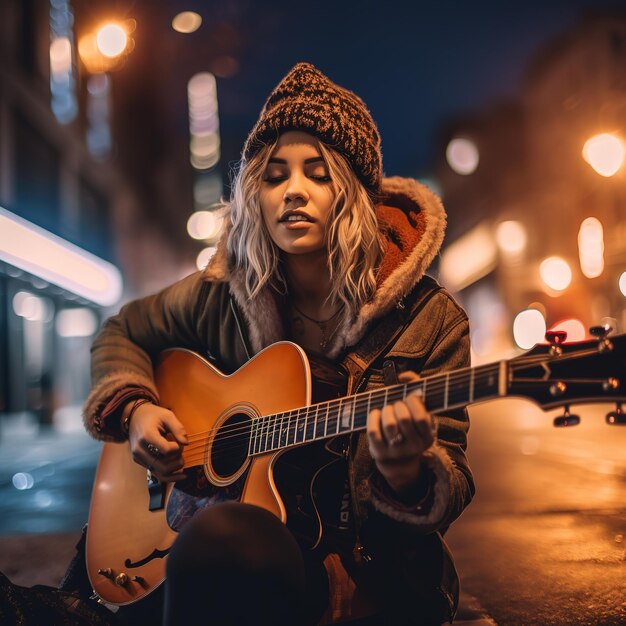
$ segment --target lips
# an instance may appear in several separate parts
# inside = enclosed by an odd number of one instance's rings
[[[278,221],[281,223],[298,223],[307,222],[311,223],[315,221],[312,217],[305,212],[300,210],[286,210],[280,217]]]

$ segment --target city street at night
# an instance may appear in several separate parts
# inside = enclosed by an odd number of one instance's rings
[[[402,0],[304,3],[291,0],[0,0],[0,626],[94,625],[100,618],[125,626],[271,625],[482,626],[626,626],[626,206],[626,6],[623,0],[412,2]],[[92,584],[80,572],[86,543]],[[303,560],[307,542],[319,549]]]

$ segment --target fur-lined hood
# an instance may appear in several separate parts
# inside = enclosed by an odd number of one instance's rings
[[[372,299],[363,306],[355,320],[346,317],[342,322],[328,354],[329,358],[336,358],[345,348],[355,345],[363,336],[372,321],[386,314],[406,297],[424,274],[440,250],[446,226],[446,214],[439,198],[424,185],[412,179],[397,177],[383,179],[380,203],[376,207],[379,222],[386,241],[385,255],[377,274],[377,289]],[[225,236],[220,242],[216,253],[205,271],[205,279],[212,281],[229,281],[231,292],[239,308],[243,311],[248,327],[253,350],[257,352],[272,343],[284,339],[284,332],[276,298],[268,288],[252,301],[247,297],[242,272],[229,272]]]

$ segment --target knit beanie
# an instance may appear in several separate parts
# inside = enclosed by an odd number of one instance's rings
[[[308,63],[297,63],[275,88],[267,100],[254,127],[246,140],[243,151],[243,159],[251,159],[265,144],[277,140],[280,134],[292,130],[309,132],[340,153],[347,159],[357,176],[366,188],[375,192],[379,190],[382,177],[382,160],[380,148],[380,136],[375,123],[365,104],[356,94],[334,83],[312,65]]]

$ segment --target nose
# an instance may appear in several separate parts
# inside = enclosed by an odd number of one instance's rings
[[[300,200],[305,203],[309,200],[309,195],[306,186],[306,180],[303,172],[293,171],[292,172],[288,180],[288,184],[283,197],[285,202],[292,202],[295,200]]]

